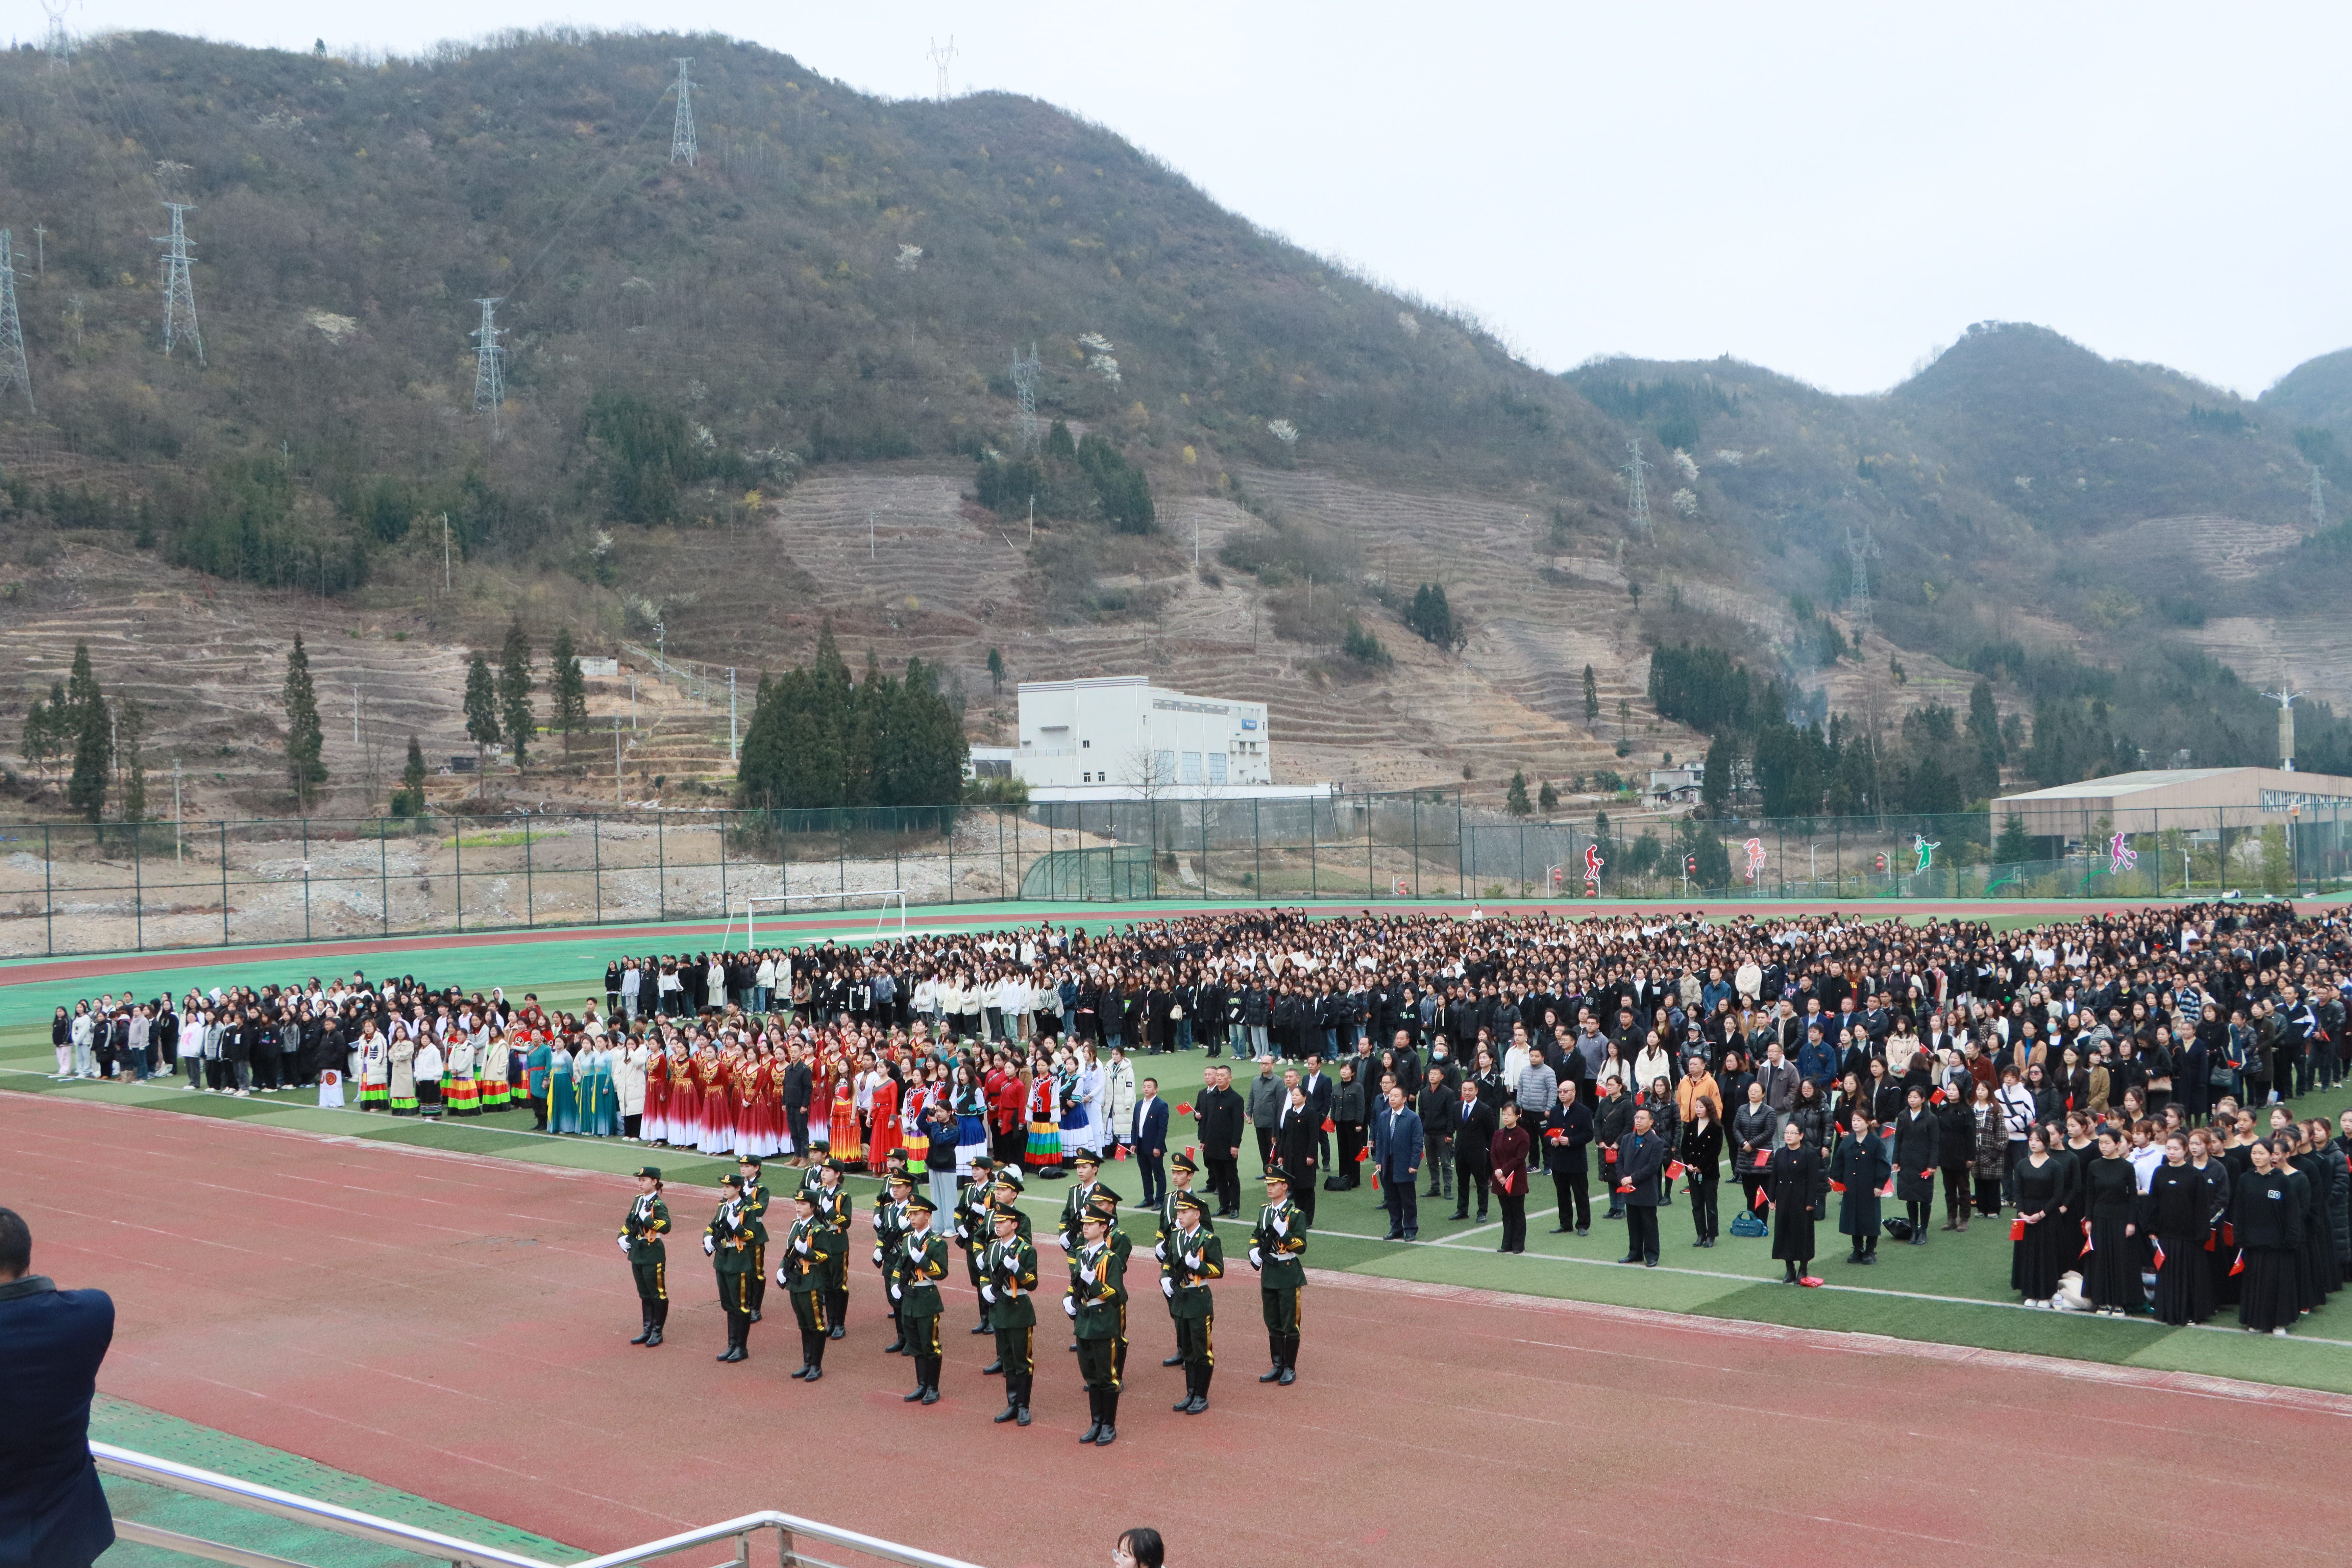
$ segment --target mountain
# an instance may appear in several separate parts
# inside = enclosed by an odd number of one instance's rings
[[[17,650],[26,701],[89,632],[102,678],[137,684],[163,743],[205,749],[204,809],[282,809],[257,704],[277,642],[301,626],[385,700],[354,742],[327,725],[337,810],[371,809],[387,742],[462,752],[462,652],[495,643],[509,620],[751,676],[803,658],[827,619],[851,657],[921,658],[960,689],[974,738],[1002,736],[1010,714],[983,668],[995,649],[1013,679],[1131,671],[1274,704],[1282,776],[1379,788],[1456,784],[1496,802],[1513,771],[1591,790],[1706,738],[1651,698],[1652,647],[1685,641],[1734,650],[1796,707],[1872,717],[1966,704],[1981,678],[2001,713],[2105,735],[2095,754],[2043,752],[2034,767],[2109,766],[2126,749],[2266,761],[2259,700],[2209,655],[2352,699],[2319,571],[2345,542],[2310,525],[2305,423],[2155,367],[2105,361],[2042,328],[1984,322],[1887,395],[1836,398],[1753,365],[1611,361],[1551,376],[1516,360],[1474,322],[1373,285],[1229,215],[1147,153],[1038,102],[1000,94],[895,103],[857,94],[773,52],[713,36],[605,37],[565,31],[369,63],[141,34],[93,39],[61,69],[29,49],[0,56],[0,222],[16,231],[19,296],[39,415],[0,397],[0,646]],[[162,352],[157,244],[168,199],[187,211],[203,352]],[[724,781],[719,710],[697,691],[663,698],[681,777]],[[1445,586],[1468,641],[1423,640],[1404,621],[1421,584]],[[673,58],[690,56],[699,157],[671,158]],[[1014,356],[1034,345],[1042,453],[1025,461],[1016,420]],[[494,300],[504,403],[478,412],[476,331]],[[1641,439],[1657,530],[1629,528],[1620,472]],[[551,797],[611,798],[586,762],[530,781]],[[1847,543],[1871,536],[1871,626],[1860,626]],[[184,681],[171,649],[212,647],[235,679]]]

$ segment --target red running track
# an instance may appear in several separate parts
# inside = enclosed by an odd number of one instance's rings
[[[1245,1278],[1221,1289],[1220,1374],[1206,1416],[1173,1415],[1180,1374],[1158,1367],[1171,1338],[1156,1302],[1140,1300],[1119,1443],[1081,1450],[1085,1402],[1059,1332],[1043,1327],[1036,1426],[1000,1427],[967,1291],[951,1292],[946,1400],[931,1409],[902,1405],[908,1363],[881,1354],[872,1271],[854,1269],[851,1327],[814,1390],[789,1380],[795,1347],[783,1310],[754,1330],[749,1363],[718,1365],[723,1327],[696,1242],[708,1194],[672,1189],[682,1241],[669,1344],[635,1350],[634,1293],[612,1239],[630,1194],[612,1177],[60,1100],[0,1096],[0,1201],[27,1215],[39,1272],[114,1293],[121,1324],[100,1383],[109,1394],[600,1552],[759,1507],[780,1507],[997,1567],[1098,1564],[1124,1524],[1160,1527],[1181,1568],[1274,1563],[1780,1564],[1825,1560],[1981,1568],[1987,1563],[2138,1564],[2179,1553],[2194,1536],[2263,1546],[2266,1564],[2338,1561],[2352,1513],[2328,1460],[2352,1434],[2352,1400],[2243,1384],[1337,1276],[1309,1289],[1300,1384],[1261,1388],[1263,1335]]]

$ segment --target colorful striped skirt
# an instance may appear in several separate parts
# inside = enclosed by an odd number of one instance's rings
[[[1054,1121],[1046,1120],[1032,1120],[1028,1125],[1028,1135],[1024,1163],[1034,1169],[1058,1166],[1062,1162],[1062,1141],[1060,1129]]]
[[[362,1081],[358,1090],[357,1106],[362,1110],[381,1110],[386,1108],[389,1102],[388,1086],[381,1082],[372,1084]]]
[[[445,1075],[442,1089],[447,1113],[454,1116],[474,1117],[480,1113],[480,1101],[477,1081],[469,1077],[461,1078],[454,1075]]]

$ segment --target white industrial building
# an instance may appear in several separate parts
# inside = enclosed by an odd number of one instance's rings
[[[1271,797],[1328,795],[1330,786],[1275,786],[1266,704],[1188,695],[1152,685],[1150,678],[1139,675],[1019,683],[1018,741],[1008,757],[1011,772],[1026,783],[1032,801],[1089,801],[1150,798],[1185,800],[1239,795]]]

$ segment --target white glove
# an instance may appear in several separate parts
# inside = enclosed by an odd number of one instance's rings
[[[630,1247],[630,1239],[625,1235],[616,1237],[619,1247],[625,1255]]]
[[[1077,1314],[1077,1306],[1073,1297],[1066,1296],[1064,1300],[1065,1311],[1067,1316],[1074,1320]]]
[[[1184,1254],[1182,1260],[1187,1269],[1197,1276],[1201,1269],[1205,1253]]]
[[[889,1298],[894,1301],[901,1300],[901,1288],[894,1283],[889,1289]]]
[[[1167,1256],[1164,1242],[1155,1244],[1153,1250],[1153,1256],[1156,1260],[1165,1261]]]
[[[707,1234],[702,1239],[702,1248],[707,1256],[715,1256],[715,1239]]]
[[[1172,1300],[1175,1291],[1175,1287],[1171,1277],[1163,1276],[1160,1281],[1164,1296]]]
[[[1250,1247],[1248,1254],[1249,1261],[1254,1270],[1262,1269],[1262,1258],[1260,1248],[1255,1245]]]
[[[873,1251],[873,1262],[877,1266],[882,1264],[884,1257],[884,1249],[877,1246]]]
[[[804,1257],[810,1253],[810,1245],[804,1238],[795,1244],[795,1250]]]
[[[1097,1278],[1096,1270],[1090,1266],[1085,1266],[1079,1272],[1079,1277],[1082,1282],[1088,1285],[1095,1284]]]
[[[982,1283],[980,1288],[980,1297],[983,1301],[992,1303],[995,1299],[995,1294],[992,1285],[988,1283]]]
[[[1067,1237],[1063,1236],[1056,1236],[1055,1244],[1066,1252],[1070,1251],[1070,1243]]]

